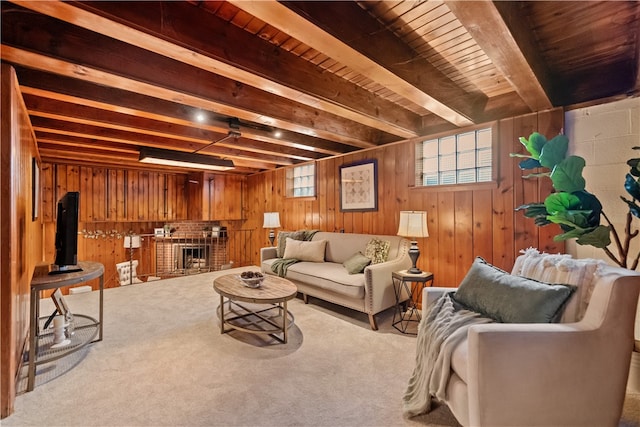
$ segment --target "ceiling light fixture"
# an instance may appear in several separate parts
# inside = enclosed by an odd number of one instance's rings
[[[234,165],[233,161],[227,159],[223,159],[211,156],[149,147],[141,147],[140,152],[139,161],[143,163],[171,166],[221,171],[233,169]]]

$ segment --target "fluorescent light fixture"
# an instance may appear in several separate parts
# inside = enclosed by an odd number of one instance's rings
[[[234,165],[232,161],[227,159],[221,159],[216,157],[205,155],[148,147],[142,147],[140,150],[139,162],[161,165],[222,171],[233,169]]]

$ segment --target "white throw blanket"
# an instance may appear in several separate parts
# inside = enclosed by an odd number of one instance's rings
[[[432,396],[441,401],[446,401],[446,386],[449,380],[451,355],[456,346],[467,336],[467,330],[470,325],[493,322],[492,320],[472,311],[456,308],[450,293],[446,293],[433,304],[426,312],[419,326],[417,341],[416,365],[403,398],[403,410],[404,414],[411,417],[430,411]]]

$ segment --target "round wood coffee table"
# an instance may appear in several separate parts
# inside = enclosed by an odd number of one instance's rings
[[[267,275],[259,288],[250,288],[241,281],[239,274],[228,274],[214,279],[213,288],[220,296],[220,304],[217,311],[220,322],[222,335],[232,329],[254,334],[267,334],[283,343],[287,342],[287,332],[294,322],[294,318],[287,308],[287,301],[293,299],[297,293],[297,287],[288,280],[277,276]]]

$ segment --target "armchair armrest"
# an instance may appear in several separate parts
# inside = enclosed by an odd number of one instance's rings
[[[422,292],[422,309],[424,310],[430,306],[437,301],[440,297],[446,293],[456,291],[457,288],[451,287],[425,287]]]
[[[616,396],[618,390],[624,390],[628,373],[624,366],[629,366],[631,341],[626,356],[616,344],[613,349],[607,343],[611,337],[602,336],[612,333],[597,329],[585,322],[567,324],[488,324],[471,326],[468,332],[468,378],[469,422],[473,425],[617,425],[625,395]]]

